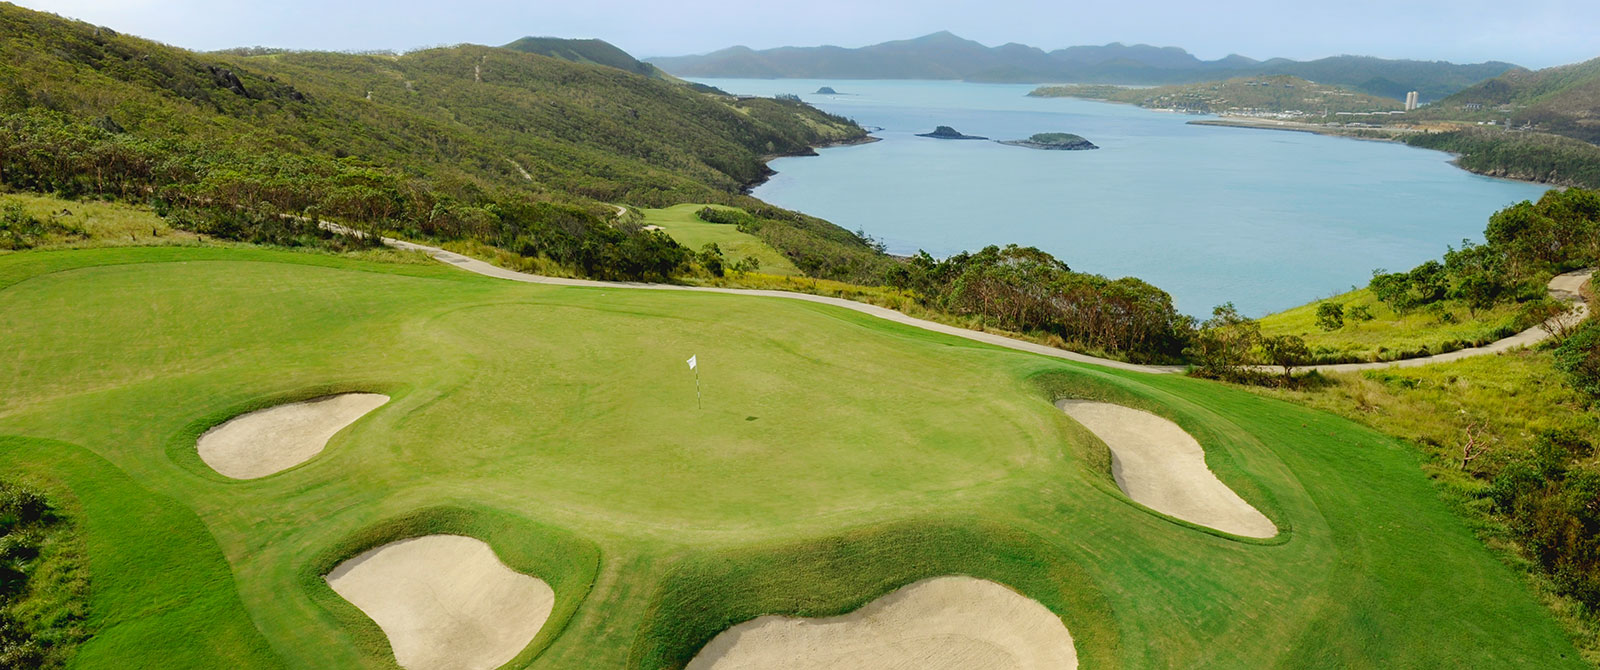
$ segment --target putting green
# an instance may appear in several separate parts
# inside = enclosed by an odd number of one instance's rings
[[[441,266],[382,265],[307,254],[238,249],[127,249],[15,253],[0,260],[0,437],[0,462],[59,481],[84,501],[100,635],[181,667],[371,668],[394,667],[383,632],[321,578],[350,557],[400,539],[438,533],[484,540],[508,568],[550,584],[554,610],[535,638],[507,667],[679,667],[722,630],[764,614],[835,617],[922,578],[963,574],[1005,585],[1051,609],[1071,632],[1082,667],[1584,667],[1536,599],[1440,502],[1409,448],[1347,421],[1194,379],[1106,371],[920,331],[826,305],[729,295],[544,286],[495,281]],[[1051,404],[1066,395],[1119,403],[1167,416],[1199,441],[1216,476],[1283,530],[1267,542],[1232,539],[1132,504],[1111,479],[1107,448]],[[259,480],[230,480],[204,465],[194,447],[202,432],[246,411],[349,391],[388,394],[390,403],[334,436],[313,460]],[[162,614],[181,633],[135,636],[128,603],[153,586],[199,598],[174,598]],[[114,488],[180,521],[152,522],[148,511],[87,502]],[[698,355],[704,406],[697,409],[688,356]]]

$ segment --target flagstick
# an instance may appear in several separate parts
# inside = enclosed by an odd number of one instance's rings
[[[697,366],[695,370],[696,387],[697,395],[697,410],[703,408],[701,397],[700,383]]]

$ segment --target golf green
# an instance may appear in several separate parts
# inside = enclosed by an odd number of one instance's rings
[[[0,255],[0,463],[44,481],[77,503],[89,549],[94,635],[74,661],[81,667],[385,668],[395,664],[381,631],[321,580],[339,562],[390,541],[437,532],[483,539],[509,567],[549,582],[557,601],[546,626],[508,668],[679,667],[722,629],[761,614],[838,615],[921,578],[960,573],[1008,585],[1055,611],[1072,633],[1083,668],[1585,667],[1528,588],[1445,507],[1407,446],[1344,420],[1199,380],[1104,370],[942,336],[826,305],[732,295],[530,285],[483,278],[442,265],[381,264],[314,254],[223,248],[127,248]],[[1163,516],[1129,501],[1112,481],[1106,447],[1052,405],[1066,395],[1120,403],[1165,415],[1197,437],[1215,474],[1283,531],[1267,541],[1237,538]],[[245,411],[347,391],[383,393],[392,399],[338,434],[310,461],[261,479],[232,480],[209,469],[195,451],[198,434]]]

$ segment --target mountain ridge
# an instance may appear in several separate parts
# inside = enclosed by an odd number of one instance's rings
[[[1235,53],[1209,62],[1181,48],[1114,42],[1103,45],[1078,45],[1050,51],[1015,42],[989,47],[944,30],[919,37],[853,48],[833,46],[787,47],[759,50],[740,45],[698,55],[650,58],[646,61],[673,75],[687,77],[882,79],[960,80],[990,83],[1052,83],[1061,82],[1154,85],[1190,83],[1238,76],[1287,74],[1324,83],[1348,86],[1363,93],[1401,99],[1411,90],[1419,91],[1423,100],[1439,100],[1479,82],[1512,71],[1516,65],[1498,61],[1470,64],[1343,55],[1307,61],[1278,58],[1259,60]]]

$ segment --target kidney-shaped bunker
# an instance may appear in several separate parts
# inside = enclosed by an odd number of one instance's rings
[[[505,664],[526,648],[552,613],[555,593],[544,581],[517,572],[504,565],[485,542],[469,537],[450,535],[430,535],[393,542],[368,551],[342,563],[325,577],[330,587],[377,623],[389,640],[398,664],[409,670],[487,670]]]
[[[1078,666],[1072,637],[1059,617],[1041,604],[995,582],[960,576],[943,576],[919,581],[882,597],[847,615],[816,619],[764,616],[736,625],[713,638],[686,667],[690,670],[751,670],[777,668],[793,670],[1069,670]]]
[[[317,455],[335,434],[368,413],[388,402],[389,396],[369,393],[347,393],[273,407],[241,415],[217,426],[200,436],[196,446],[202,460],[217,472],[233,479],[253,479],[273,474],[307,461]]]

